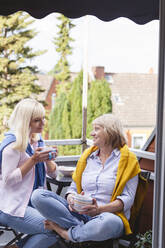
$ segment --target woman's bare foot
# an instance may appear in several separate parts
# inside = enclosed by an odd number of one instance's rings
[[[63,238],[66,240],[69,240],[69,238],[67,230],[62,228],[57,224],[54,222],[47,220],[46,219],[44,223],[45,229],[53,230],[57,233]]]

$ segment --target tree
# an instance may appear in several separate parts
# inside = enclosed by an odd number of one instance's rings
[[[72,138],[79,138],[81,137],[82,129],[82,92],[83,78],[83,74],[81,71],[74,81],[71,88],[69,96],[70,108],[70,124],[71,128]]]
[[[67,98],[67,97],[65,93],[60,93],[56,98],[55,106],[51,113],[50,112],[49,120],[49,124],[48,122],[49,128],[49,138],[52,139],[64,139],[65,134],[62,126],[62,118],[65,102],[66,104]]]
[[[65,82],[69,80],[70,78],[70,73],[69,64],[67,59],[68,55],[71,55],[72,53],[72,47],[70,46],[70,42],[74,41],[73,40],[70,36],[70,32],[71,30],[75,25],[71,23],[70,19],[61,14],[57,18],[60,22],[59,26],[58,24],[59,32],[57,33],[57,37],[54,38],[54,43],[56,47],[56,51],[59,53],[60,57],[57,63],[53,69],[50,72],[51,75],[55,76],[55,78],[61,82]]]
[[[103,114],[112,112],[112,111],[111,92],[109,84],[105,79],[101,79],[103,80],[96,80],[91,82],[89,86],[88,95],[88,101],[87,120],[87,137],[90,138],[91,124],[94,119]]]
[[[65,139],[80,138],[81,136],[81,130],[82,122],[81,124],[82,115],[81,117],[82,109],[82,71],[74,81],[75,82],[71,83],[66,82],[60,85],[60,88],[58,88],[58,94],[56,98],[56,101],[55,106],[50,116],[49,123],[49,138],[52,139]],[[62,154],[72,154],[79,151],[80,153],[80,147],[76,146],[68,146],[64,147],[60,147],[58,151]]]
[[[66,91],[66,87],[61,87],[61,93],[57,96],[56,101],[55,107],[51,115],[50,122],[49,120],[50,139],[66,139],[81,138],[82,130],[82,92],[83,78],[83,74],[81,71],[78,76]],[[88,97],[88,107],[87,111],[88,115],[87,122],[88,122],[87,129],[87,137],[90,138],[91,124],[94,119],[100,115],[106,113],[112,112],[111,93],[108,81],[102,80],[97,80],[93,81],[89,84]],[[66,147],[60,148],[60,153],[64,155],[69,154],[73,155],[74,154],[81,154],[81,146],[68,146]]]
[[[37,67],[28,65],[27,62],[33,58],[45,52],[46,51],[39,51],[35,52],[28,46],[27,42],[33,38],[37,33],[32,29],[28,29],[28,26],[33,23],[33,21],[28,14],[20,11],[12,15],[6,16],[0,16],[0,68],[0,127],[0,132],[4,131],[2,125],[4,118],[8,118],[15,104],[21,100],[22,98],[29,97],[33,94],[38,94],[43,91],[39,86],[34,83],[37,78],[35,74],[37,73]]]

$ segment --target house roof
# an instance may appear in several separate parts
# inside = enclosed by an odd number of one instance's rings
[[[155,127],[156,117],[156,109],[157,87],[157,75],[153,73],[139,74],[141,73],[104,73],[105,76],[108,80],[110,82],[110,86],[112,94],[112,109],[113,113],[119,117],[122,121],[124,127],[127,128],[140,127],[151,128]],[[54,79],[52,76],[47,75],[37,74],[38,79],[36,83],[46,90],[39,95],[39,100],[45,101]],[[76,74],[72,75],[74,78]]]
[[[49,91],[53,82],[54,78],[53,76],[41,74],[39,74],[37,75],[38,79],[35,83],[43,88],[45,91],[40,93],[38,96],[38,100],[41,101],[45,101]]]
[[[110,86],[112,93],[113,113],[119,117],[122,121],[124,127],[154,127],[156,120],[156,110],[157,88],[157,74],[149,74],[127,73],[115,73],[111,74],[109,73],[105,73],[105,76],[110,76]]]

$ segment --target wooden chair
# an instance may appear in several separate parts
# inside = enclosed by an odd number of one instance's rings
[[[130,225],[133,232],[131,235],[125,235],[122,237],[118,239],[118,246],[114,247],[117,248],[118,248],[120,244],[125,247],[133,247],[133,245],[136,241],[136,237],[139,231],[140,220],[140,216],[142,211],[142,208],[145,196],[147,192],[151,172],[146,171],[142,171],[139,180],[139,185],[140,187],[136,190],[140,192],[137,192],[136,191],[136,195],[133,207],[131,211]],[[143,189],[144,193],[142,198],[140,195],[140,193]],[[140,204],[137,204],[139,202],[140,200]],[[138,205],[138,209],[137,206]]]
[[[147,192],[149,178],[151,173],[147,171],[142,171],[139,177],[139,182],[135,198],[133,208],[132,206],[131,212],[130,225],[133,232],[132,234],[128,235],[124,235],[121,237],[117,239],[111,239],[99,242],[91,241],[79,243],[68,242],[63,239],[60,237],[58,237],[58,242],[60,246],[60,248],[107,248],[119,248],[120,244],[125,247],[133,247],[133,245],[136,241],[136,236],[139,231],[139,219],[141,212],[145,196]],[[140,193],[142,190],[144,193],[142,197]],[[50,248],[54,248],[57,246],[55,245]]]

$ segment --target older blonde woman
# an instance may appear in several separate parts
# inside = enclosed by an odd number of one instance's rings
[[[28,234],[25,240],[18,243],[18,247],[31,248],[46,248],[52,243],[56,243],[56,238],[51,231],[45,230],[43,222],[45,218],[31,205],[31,195],[33,190],[39,188],[45,188],[45,176],[46,172],[54,177],[56,173],[56,165],[52,159],[56,156],[56,152],[50,151],[52,150],[43,151],[44,144],[40,134],[43,130],[45,119],[45,112],[44,107],[40,103],[33,99],[24,99],[17,104],[9,120],[9,125],[10,131],[6,133],[6,137],[1,144],[0,149],[0,218],[0,223],[8,226],[22,233]]]
[[[130,209],[133,204],[137,186],[138,184],[138,175],[140,171],[139,165],[135,155],[129,151],[123,131],[122,126],[118,118],[111,114],[106,114],[96,118],[93,122],[93,128],[91,135],[93,138],[93,146],[84,151],[78,163],[74,174],[73,175],[73,181],[66,194],[67,200],[63,199],[55,194],[54,193],[42,190],[37,190],[33,192],[32,199],[33,204],[38,210],[47,220],[45,223],[45,228],[56,231],[60,236],[67,240],[71,240],[72,242],[95,241],[100,241],[118,237],[124,233],[129,234],[131,231],[128,221],[130,217]],[[93,204],[84,207],[83,211],[79,213],[75,211],[73,197],[76,193],[90,195],[93,199]]]

